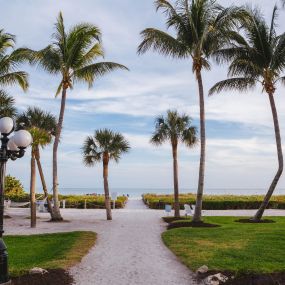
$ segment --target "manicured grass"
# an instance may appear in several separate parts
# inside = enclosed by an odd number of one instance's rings
[[[264,195],[253,195],[249,196],[241,195],[240,196],[234,195],[204,195],[203,202],[203,210],[217,210],[240,209],[258,209],[264,198]],[[143,194],[143,201],[152,209],[164,209],[166,204],[171,204],[173,207],[174,201],[173,195]],[[187,193],[189,194],[179,194],[180,209],[184,209],[184,204],[190,204],[195,205],[196,201],[196,194]],[[273,196],[269,204],[268,208],[277,209],[285,209],[285,195],[281,196]]]
[[[240,223],[234,222],[240,218],[232,217],[205,217],[204,222],[221,225],[221,227],[213,228],[178,228],[166,231],[162,235],[163,241],[181,260],[185,264],[192,270],[196,270],[204,264],[208,266],[210,270],[229,271],[237,274],[252,273],[262,273],[285,272],[285,260],[284,256],[285,248],[285,217],[269,217],[277,223],[263,224],[254,224]]]
[[[34,267],[40,267],[46,269],[66,269],[74,265],[81,260],[84,255],[86,255],[90,248],[95,244],[96,236],[95,232],[71,232],[67,233],[45,234],[41,235],[19,236],[5,236],[4,240],[8,248],[9,258],[9,267],[11,276],[18,276],[25,273]]]

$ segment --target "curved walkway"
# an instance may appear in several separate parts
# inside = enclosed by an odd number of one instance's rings
[[[98,234],[98,239],[96,245],[77,267],[70,270],[76,281],[75,285],[105,285],[109,284],[126,285],[185,285],[196,284],[193,280],[190,271],[176,259],[176,258],[164,245],[161,240],[161,232],[165,230],[165,226],[161,223],[159,212],[147,209],[143,204],[141,200],[130,200],[124,210],[113,212],[113,221],[106,222],[95,229]]]

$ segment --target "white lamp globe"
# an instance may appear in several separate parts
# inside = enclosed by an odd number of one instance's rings
[[[13,136],[13,141],[20,149],[20,147],[25,148],[32,144],[32,140],[33,142],[31,134],[28,131],[24,130],[18,130],[20,131],[16,131],[14,137]]]
[[[19,151],[19,149],[17,145],[15,144],[14,140],[14,136],[10,138],[8,144],[8,149],[12,151]]]
[[[0,132],[3,134],[9,134],[13,129],[14,123],[12,119],[13,118],[8,117],[4,117],[0,119]]]

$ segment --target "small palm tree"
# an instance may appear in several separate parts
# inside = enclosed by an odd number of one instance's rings
[[[179,191],[178,180],[178,163],[177,159],[178,153],[178,146],[179,142],[184,143],[188,147],[192,147],[196,145],[197,141],[197,132],[196,127],[191,125],[191,118],[185,114],[179,115],[177,111],[171,111],[169,110],[166,117],[160,116],[155,120],[155,131],[151,139],[151,143],[156,145],[160,145],[168,141],[170,142],[172,147],[173,163],[174,187],[174,198],[175,202],[174,205],[175,213],[175,217],[180,217]]]
[[[1,90],[0,91],[0,118],[3,117],[10,117],[14,118],[15,117],[17,113],[15,105],[15,101],[13,97],[9,96],[5,91]]]
[[[112,71],[118,69],[127,69],[125,66],[111,62],[94,62],[100,57],[104,57],[101,41],[101,33],[98,27],[87,23],[76,25],[67,32],[64,23],[62,13],[60,13],[55,26],[55,32],[52,37],[54,42],[43,50],[37,51],[33,51],[29,49],[24,50],[25,55],[29,58],[31,63],[37,63],[45,70],[51,74],[58,74],[62,77],[55,95],[61,94],[61,106],[56,131],[53,149],[53,194],[55,206],[55,210],[53,220],[62,220],[59,208],[58,191],[58,182],[57,159],[58,147],[63,124],[67,93],[68,88],[72,89],[74,83],[82,82],[87,84],[91,88],[95,80]]]
[[[109,161],[112,160],[119,162],[122,154],[128,152],[130,148],[130,146],[127,140],[120,133],[116,133],[112,131],[107,129],[95,131],[94,136],[88,136],[85,141],[82,149],[83,151],[83,157],[85,165],[90,167],[99,162],[103,162],[103,177],[104,181],[105,203],[107,218],[107,220],[112,220],[111,207],[109,191],[108,178],[108,169]]]
[[[24,113],[20,114],[17,118],[17,124],[24,124],[33,137],[33,141],[31,151],[31,181],[30,185],[31,201],[31,227],[36,227],[36,199],[35,195],[36,181],[36,162],[41,180],[44,193],[48,204],[48,208],[52,219],[53,217],[53,209],[50,201],[48,195],[48,191],[42,167],[40,157],[40,147],[44,148],[46,146],[52,142],[52,138],[54,137],[56,128],[56,120],[55,116],[36,107],[33,108],[29,107]]]
[[[206,147],[205,115],[204,100],[204,94],[202,76],[202,70],[210,70],[210,66],[209,59],[215,51],[223,46],[235,32],[234,31],[238,19],[244,15],[244,10],[236,7],[224,8],[212,0],[177,0],[173,6],[170,1],[164,0],[155,0],[157,10],[162,9],[166,17],[166,24],[168,29],[172,28],[175,34],[174,37],[169,33],[153,28],[144,29],[141,33],[143,40],[138,49],[138,53],[142,54],[152,48],[154,50],[166,56],[181,59],[191,59],[193,72],[198,83],[200,108],[200,142],[201,146],[199,176],[195,213],[192,221],[198,222],[201,221],[202,209],[202,202],[204,187],[205,157]]]
[[[260,83],[263,89],[267,93],[273,117],[274,128],[278,157],[278,170],[261,205],[254,218],[255,221],[260,221],[265,210],[275,189],[283,170],[283,157],[278,116],[275,104],[274,96],[278,82],[285,83],[285,78],[282,74],[285,67],[285,33],[278,35],[275,29],[277,16],[277,7],[274,7],[270,26],[268,26],[265,20],[261,15],[259,11],[253,10],[248,11],[249,16],[243,24],[243,28],[245,37],[240,36],[239,41],[233,41],[232,45],[227,48],[222,49],[216,53],[218,62],[226,61],[230,63],[228,73],[230,78],[216,84],[210,89],[210,94],[227,90],[233,90],[246,91],[253,88]]]
[[[19,71],[18,68],[19,64],[23,62],[27,59],[26,54],[22,49],[14,49],[15,43],[15,36],[7,33],[6,34],[2,28],[0,31],[0,86],[4,87],[17,84],[25,91],[27,90],[28,86],[28,74],[23,71]],[[9,49],[13,49],[10,54],[8,53]]]

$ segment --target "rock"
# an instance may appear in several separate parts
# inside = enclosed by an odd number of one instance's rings
[[[29,274],[32,274],[30,275],[35,274],[43,274],[41,275],[48,273],[48,271],[44,269],[37,267],[33,267],[35,268],[30,269]]]
[[[204,274],[208,272],[209,269],[208,268],[206,265],[205,265],[201,266],[201,267],[197,269],[196,273],[200,274]]]
[[[206,284],[209,285],[219,285],[225,283],[228,279],[228,277],[220,273],[217,274],[208,276],[206,279]]]

